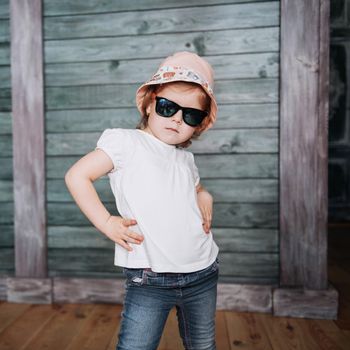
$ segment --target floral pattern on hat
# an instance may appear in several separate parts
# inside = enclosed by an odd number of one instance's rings
[[[145,85],[156,82],[158,84],[165,83],[171,81],[186,81],[200,84],[211,96],[213,94],[213,90],[208,81],[204,79],[197,73],[192,70],[188,69],[184,67],[176,66],[162,66],[153,76],[153,77],[146,82]]]

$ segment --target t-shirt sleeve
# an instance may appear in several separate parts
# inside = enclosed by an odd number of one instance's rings
[[[109,129],[105,129],[98,140],[95,149],[100,149],[104,151],[111,159],[113,163],[113,169],[108,173],[112,173],[119,169],[124,167],[127,156],[126,151],[128,148],[127,142],[128,138],[124,129],[120,128],[111,128]]]
[[[196,187],[199,184],[200,180],[199,172],[197,167],[195,163],[194,156],[192,152],[189,152],[190,156],[191,168],[192,173],[195,185]]]

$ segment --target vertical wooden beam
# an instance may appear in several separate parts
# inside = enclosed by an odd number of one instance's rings
[[[41,0],[10,0],[11,55],[12,104],[13,124],[13,170],[14,192],[15,263],[16,277],[47,277],[47,257],[45,195],[45,163],[44,104],[43,77],[42,21],[42,5]]]
[[[328,172],[328,107],[329,73],[329,0],[281,0],[281,17],[280,114],[280,286],[299,286],[311,289],[326,289],[328,284],[327,267]]]

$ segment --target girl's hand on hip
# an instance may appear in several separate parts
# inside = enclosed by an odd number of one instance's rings
[[[137,221],[134,219],[126,219],[120,216],[110,216],[106,223],[103,231],[106,235],[108,237],[113,241],[126,249],[126,250],[131,251],[133,250],[127,242],[139,244],[143,241],[144,237],[141,235],[130,230],[128,226],[136,225]]]
[[[202,215],[203,221],[203,227],[206,233],[209,233],[210,231],[212,219],[213,202],[213,198],[208,191],[201,191],[197,193],[197,199],[198,205]]]

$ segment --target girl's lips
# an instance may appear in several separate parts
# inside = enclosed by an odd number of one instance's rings
[[[178,133],[178,130],[171,128],[165,128],[167,129]]]

